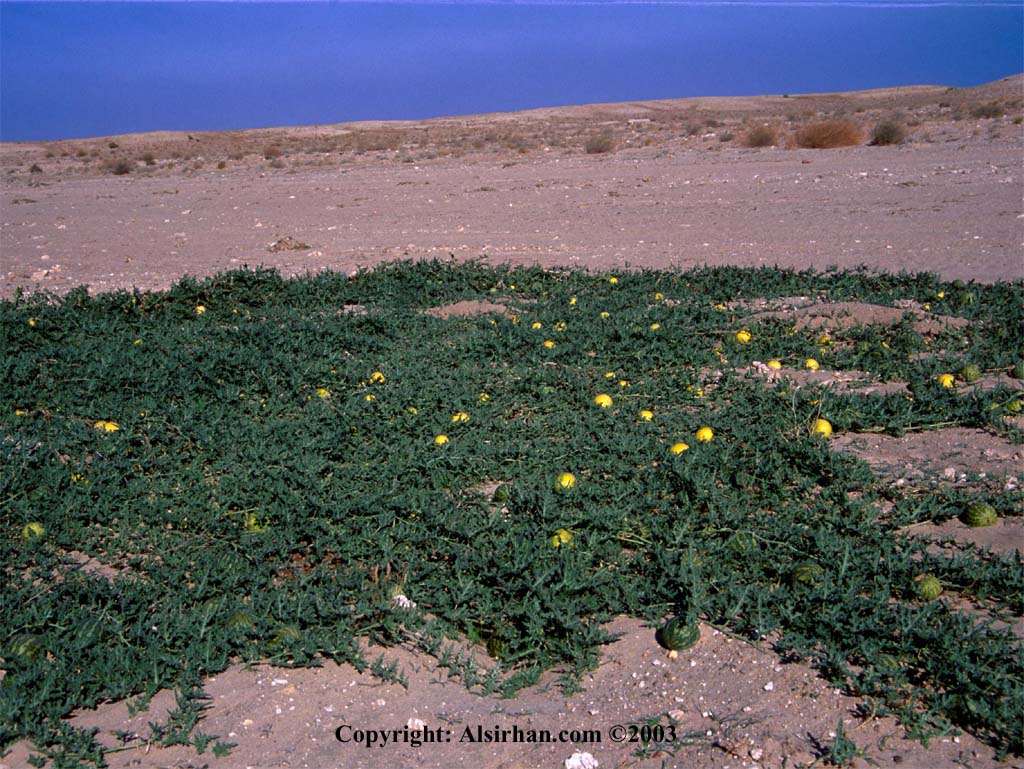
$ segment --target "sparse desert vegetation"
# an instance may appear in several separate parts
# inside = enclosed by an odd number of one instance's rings
[[[973,117],[981,119],[993,119],[1002,117],[1005,113],[1005,110],[1001,104],[997,102],[992,102],[974,107],[971,111]]]
[[[893,119],[888,119],[878,123],[872,131],[869,144],[875,146],[899,145],[907,138],[907,132],[903,125]]]
[[[806,149],[829,149],[854,146],[861,142],[861,132],[854,124],[847,120],[835,119],[816,122],[798,129],[794,132],[794,141],[798,147]]]
[[[249,169],[244,159],[262,159],[263,170],[340,166],[387,162],[422,163],[511,153],[519,157],[548,153],[597,155],[648,150],[655,152],[727,151],[730,143],[749,148],[777,146],[822,149],[868,143],[879,144],[867,126],[879,127],[893,118],[904,127],[913,126],[920,142],[931,141],[966,119],[985,120],[998,127],[1004,118],[1019,122],[1024,104],[1010,83],[999,82],[973,89],[905,88],[896,101],[888,91],[853,94],[796,95],[734,99],[730,102],[698,99],[632,103],[625,109],[609,104],[541,110],[500,117],[474,116],[394,123],[341,124],[314,128],[159,134],[19,145],[0,152],[0,166],[8,173],[25,173],[34,162],[44,168],[44,176],[111,174],[107,160],[121,150],[140,160],[129,172],[137,176],[197,173],[195,162],[200,156],[210,169],[244,173]],[[68,163],[72,157],[99,159],[99,163]],[[148,162],[149,157],[187,162]],[[958,130],[970,138],[974,125]],[[235,162],[221,170],[217,164],[228,159]],[[903,141],[915,141],[908,133]]]
[[[588,139],[584,145],[584,149],[587,154],[599,154],[611,152],[615,146],[615,140],[610,132],[604,132]]]
[[[111,158],[104,162],[105,169],[110,173],[116,175],[126,175],[131,173],[133,169],[133,165],[131,161],[123,158]]]
[[[763,148],[777,145],[778,137],[776,129],[769,125],[760,125],[752,128],[747,131],[744,136],[743,141],[744,146],[752,148]]]

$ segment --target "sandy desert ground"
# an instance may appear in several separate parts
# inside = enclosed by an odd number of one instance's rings
[[[933,271],[948,279],[989,282],[1024,278],[1024,75],[975,88],[918,87],[856,93],[697,99],[587,106],[399,123],[369,123],[217,133],[164,133],[0,146],[0,295],[11,297],[18,289],[63,292],[84,283],[93,291],[166,288],[185,273],[200,276],[243,265],[278,267],[284,274],[368,268],[388,259],[449,257],[556,266],[660,268],[708,264],[769,265],[820,269],[864,265],[881,270]],[[407,690],[332,664],[312,669],[232,668],[208,682],[211,707],[201,729],[238,745],[227,758],[145,744],[146,724],[174,705],[170,692],[156,697],[149,711],[132,715],[124,702],[76,716],[77,725],[98,727],[103,744],[121,745],[113,730],[125,730],[124,749],[106,756],[114,767],[562,767],[576,750],[589,752],[605,767],[793,767],[812,763],[840,720],[864,754],[853,766],[946,767],[1014,766],[968,735],[945,737],[924,749],[888,718],[860,718],[856,701],[828,688],[811,670],[708,628],[693,657],[669,662],[641,622],[621,618],[614,629],[622,634],[578,695],[564,697],[552,676],[511,702],[475,696],[443,676],[435,661],[402,648],[386,650],[408,674]],[[955,483],[963,471],[1007,477],[1024,471],[1021,448],[981,431],[953,429],[936,436],[846,436],[836,447],[857,453],[894,481]],[[366,749],[334,740],[337,725],[400,729],[414,719],[460,732],[467,726],[603,730],[602,744],[557,745],[465,744]],[[608,743],[609,727],[672,714],[693,743],[676,751],[635,755],[637,745]],[[814,121],[847,119],[863,132],[860,144],[834,149],[801,149],[793,134]],[[954,521],[941,533],[1001,548],[1021,547],[1021,529],[1010,525],[979,534]],[[906,129],[905,142],[885,146],[868,145],[874,127],[887,119]],[[752,147],[751,131],[761,125],[774,132],[774,146]],[[0,767],[26,767],[26,745],[15,745]]]
[[[1,147],[2,209],[0,291],[9,296],[17,287],[64,291],[83,282],[93,290],[165,288],[183,274],[201,275],[245,264],[274,266],[289,274],[328,268],[345,271],[396,258],[470,257],[543,265],[681,267],[722,263],[820,268],[865,264],[892,271],[934,271],[948,278],[989,281],[1024,276],[1022,198],[1022,81],[1019,76],[974,89],[920,87],[847,94],[663,101],[577,107],[406,123],[357,124],[205,134],[160,133]],[[847,119],[862,131],[864,144],[831,150],[791,148],[795,130],[823,119]],[[896,146],[865,146],[876,124],[889,118],[907,130],[907,140]],[[768,126],[777,146],[746,148],[752,128]]]

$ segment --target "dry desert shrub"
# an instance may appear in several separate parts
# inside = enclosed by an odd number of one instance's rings
[[[266,160],[273,160],[279,158],[283,153],[279,146],[274,145],[266,147],[263,151],[263,155]]]
[[[992,102],[988,104],[977,105],[972,109],[971,114],[974,118],[981,119],[990,119],[1002,117],[1005,113],[1004,108],[997,102]]]
[[[826,120],[809,125],[797,130],[794,138],[798,147],[809,149],[826,149],[858,145],[862,141],[859,129],[849,121],[843,120]]]
[[[906,138],[906,131],[900,123],[894,120],[883,120],[876,125],[872,132],[869,144],[873,146],[897,145],[902,143]]]
[[[614,140],[611,134],[606,132],[592,137],[587,140],[584,145],[584,149],[587,154],[598,154],[610,152],[614,147]]]
[[[355,152],[374,152],[394,150],[398,150],[403,142],[403,134],[399,131],[384,129],[368,129],[355,134]]]
[[[114,175],[125,175],[131,173],[132,169],[132,165],[127,159],[109,159],[104,164],[104,168]]]
[[[762,125],[754,127],[748,131],[744,137],[743,142],[744,146],[752,148],[761,148],[773,146],[777,144],[777,135],[776,131],[773,127],[766,125]]]

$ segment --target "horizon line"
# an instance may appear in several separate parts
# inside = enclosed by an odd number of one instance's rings
[[[951,7],[960,8],[991,8],[1024,9],[1024,0],[0,0],[0,6],[17,4],[38,5],[61,4],[152,4],[182,5],[187,4],[253,5],[260,4],[305,4],[340,5],[345,4],[378,5],[470,5],[589,6],[644,5],[663,6],[800,8],[825,8],[924,9]]]

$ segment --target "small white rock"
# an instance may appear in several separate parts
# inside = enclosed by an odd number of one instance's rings
[[[599,763],[590,753],[577,751],[569,758],[564,761],[564,765],[565,769],[597,769]]]
[[[774,689],[774,682],[770,681],[764,685],[763,689],[766,691],[773,691]]]
[[[410,718],[407,722],[408,729],[418,731],[422,731],[426,725],[424,721],[418,718]]]
[[[754,747],[749,750],[749,754],[751,758],[755,761],[760,761],[764,754],[764,750],[758,747]]]

